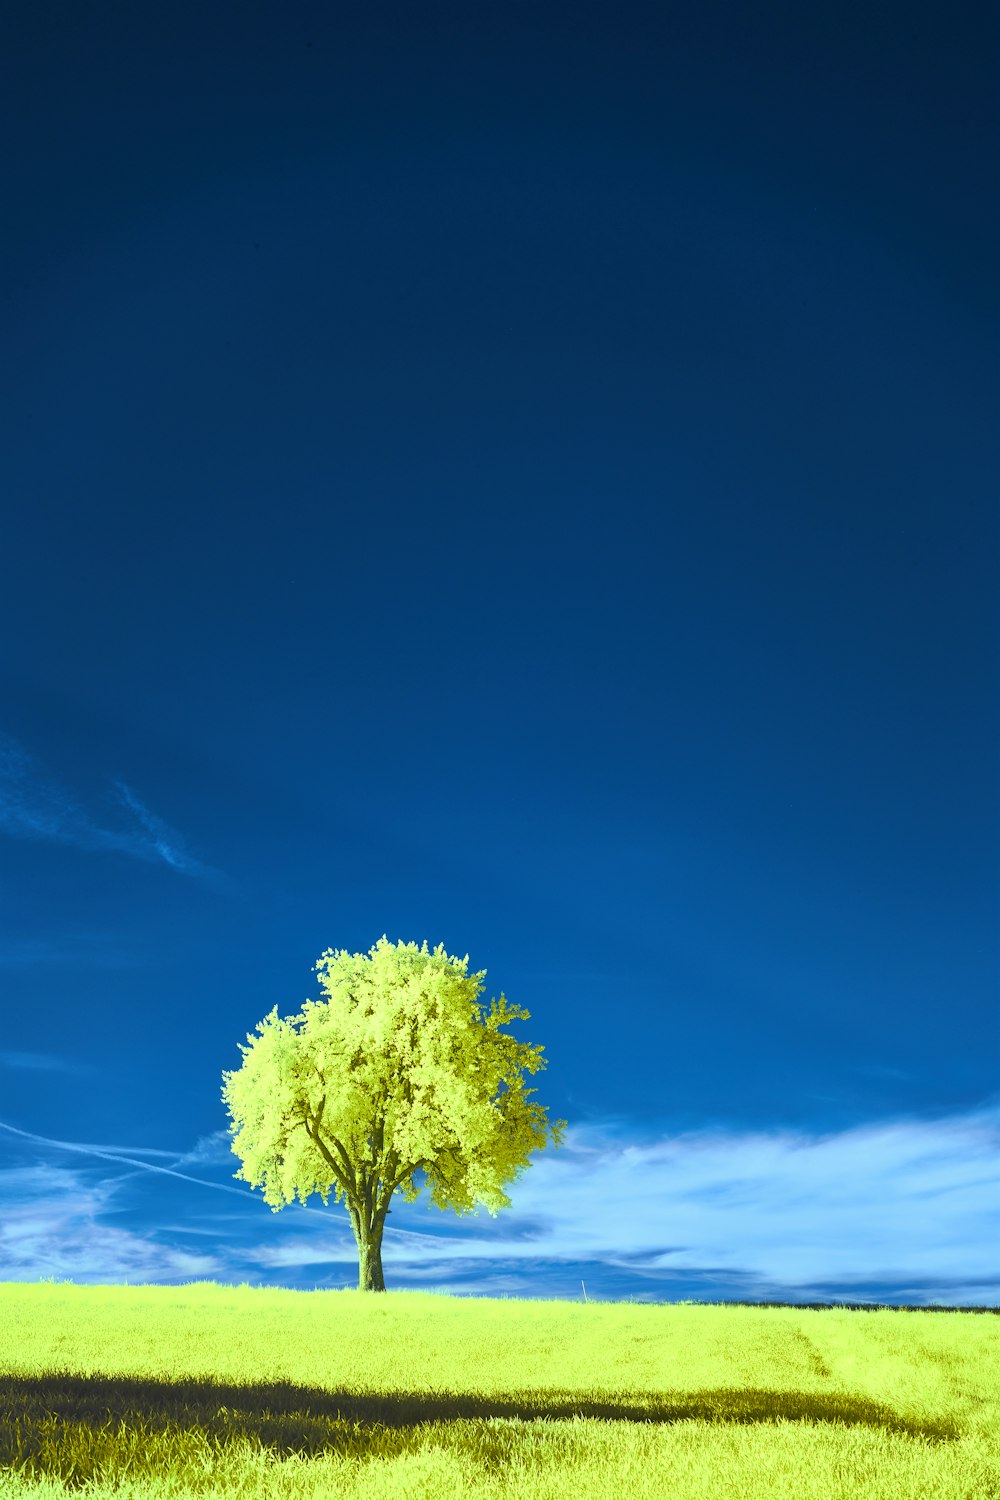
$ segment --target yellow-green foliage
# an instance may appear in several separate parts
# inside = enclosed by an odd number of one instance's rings
[[[76,1493],[147,1500],[195,1495],[250,1500],[384,1500],[470,1496],[478,1500],[645,1500],[993,1500],[1000,1495],[1000,1321],[991,1315],[465,1299],[428,1293],[304,1292],[197,1284],[180,1288],[0,1284],[0,1496],[23,1500]]]
[[[390,944],[384,935],[367,956],[328,949],[316,965],[326,999],[305,1001],[300,1014],[279,1020],[275,1006],[248,1041],[241,1069],[224,1074],[223,1097],[232,1115],[233,1150],[244,1162],[235,1176],[264,1189],[263,1198],[274,1210],[317,1191],[326,1205],[331,1189],[372,1224],[383,1218],[397,1187],[409,1203],[419,1194],[412,1173],[424,1169],[435,1205],[463,1214],[482,1201],[493,1215],[511,1201],[501,1188],[526,1166],[529,1152],[562,1140],[566,1120],[549,1126],[544,1108],[528,1102],[522,1074],[544,1068],[541,1046],[531,1047],[499,1032],[501,1024],[530,1014],[501,998],[484,1018],[477,999],[485,971],[467,977],[467,959],[448,958],[442,944],[430,955],[425,944]]]

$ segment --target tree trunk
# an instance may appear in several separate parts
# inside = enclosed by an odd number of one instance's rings
[[[386,1292],[382,1264],[381,1253],[384,1219],[378,1220],[369,1229],[363,1215],[352,1212],[352,1221],[359,1252],[359,1291]]]

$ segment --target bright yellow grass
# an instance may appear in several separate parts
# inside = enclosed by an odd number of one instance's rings
[[[203,1283],[175,1288],[0,1283],[0,1497],[23,1500],[78,1494],[153,1500],[169,1496],[272,1497],[276,1500],[386,1500],[470,1496],[483,1500],[738,1500],[1000,1500],[1000,1318],[987,1314],[579,1303],[461,1298],[425,1293],[296,1292]]]

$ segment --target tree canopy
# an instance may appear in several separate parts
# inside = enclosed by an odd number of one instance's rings
[[[306,1001],[298,1014],[279,1019],[276,1005],[248,1038],[240,1068],[223,1074],[223,1097],[231,1115],[232,1150],[243,1162],[235,1176],[258,1188],[273,1211],[317,1191],[328,1206],[330,1190],[347,1205],[359,1252],[359,1289],[385,1291],[381,1259],[382,1234],[393,1194],[399,1189],[408,1203],[418,1198],[414,1172],[424,1170],[434,1205],[466,1215],[482,1202],[493,1216],[512,1202],[502,1189],[528,1165],[528,1153],[562,1141],[567,1121],[548,1122],[546,1109],[529,1101],[522,1074],[543,1069],[542,1050],[500,1032],[500,1026],[531,1014],[500,997],[485,1015],[477,1000],[486,971],[467,975],[468,958],[447,957],[443,945],[390,944],[385,934],[367,955],[327,949],[315,966],[326,998]]]

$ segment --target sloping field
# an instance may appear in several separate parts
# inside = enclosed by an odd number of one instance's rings
[[[16,1498],[67,1495],[264,1497],[481,1497],[485,1500],[624,1500],[631,1496],[699,1500],[779,1496],[803,1500],[1000,1500],[1000,1318],[976,1314],[557,1302],[460,1298],[424,1293],[303,1292],[198,1284],[174,1288],[0,1283],[0,1496]]]

